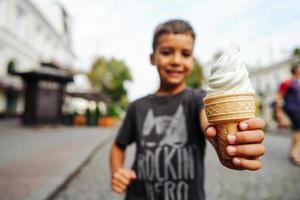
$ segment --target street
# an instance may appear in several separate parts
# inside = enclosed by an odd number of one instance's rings
[[[300,184],[299,180],[300,176],[300,167],[295,166],[288,161],[289,135],[267,134],[265,141],[267,152],[263,157],[263,166],[261,170],[257,172],[241,171],[235,171],[227,169],[220,165],[214,152],[210,144],[207,144],[206,163],[206,195],[208,200],[213,200],[217,199],[224,200],[234,199],[249,200],[274,200],[278,199],[291,200],[298,200],[300,197]],[[122,199],[123,196],[115,194],[110,190],[110,178],[108,158],[112,139],[98,151],[91,160],[52,200],[115,200]],[[126,166],[130,166],[132,160],[134,155],[134,147],[129,147],[127,154]]]
[[[94,127],[75,127],[55,126],[23,127],[16,123],[11,123],[3,122],[0,127],[0,200],[46,200],[54,193],[71,177],[76,173],[78,169],[86,163],[96,150],[106,143],[107,140],[112,136],[113,130]]]

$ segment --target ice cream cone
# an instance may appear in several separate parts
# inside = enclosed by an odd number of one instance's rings
[[[216,126],[217,130],[217,139],[221,154],[224,159],[232,159],[227,153],[226,148],[228,146],[227,139],[226,140],[228,133],[233,134],[237,133],[238,129],[238,123],[243,120],[255,117],[255,93],[240,93],[238,94],[231,94],[217,95],[209,96],[204,99],[205,110],[208,121]]]

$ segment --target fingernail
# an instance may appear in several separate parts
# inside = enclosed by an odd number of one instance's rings
[[[236,141],[236,136],[231,134],[230,133],[227,137],[228,142],[232,144]]]
[[[236,152],[236,148],[232,146],[228,146],[227,149],[228,154],[230,155],[234,155]]]
[[[241,162],[240,159],[236,158],[232,158],[234,159],[232,160],[234,165],[239,166]]]
[[[209,130],[213,130],[216,129],[212,126],[210,126],[206,129]]]
[[[244,130],[248,128],[248,124],[246,123],[240,123],[240,127],[243,131]]]

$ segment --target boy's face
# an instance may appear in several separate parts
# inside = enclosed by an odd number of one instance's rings
[[[170,86],[179,86],[185,84],[185,81],[192,69],[194,64],[193,50],[194,40],[191,35],[187,34],[162,34],[158,39],[157,45],[155,50],[151,57],[151,64],[156,65],[160,77],[161,83]]]

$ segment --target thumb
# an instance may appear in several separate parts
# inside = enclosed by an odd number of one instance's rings
[[[130,178],[131,180],[135,180],[137,177],[136,172],[132,170],[129,171]]]
[[[205,136],[209,138],[214,138],[216,136],[217,132],[215,127],[211,124],[209,125],[208,125],[205,131]]]

